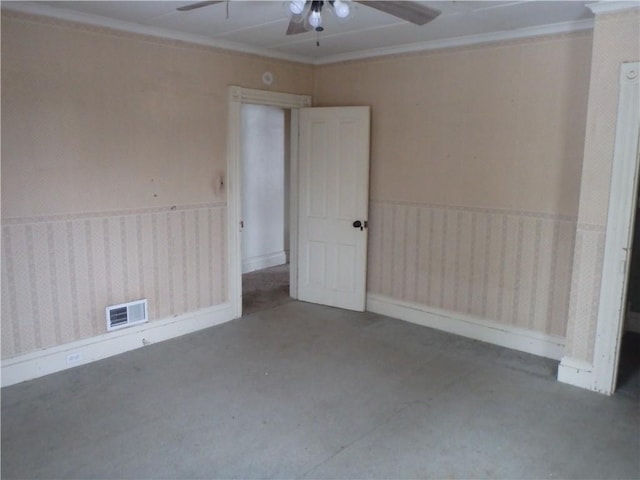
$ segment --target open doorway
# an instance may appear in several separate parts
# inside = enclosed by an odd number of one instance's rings
[[[242,274],[241,241],[242,219],[241,211],[242,197],[242,169],[241,154],[242,146],[241,137],[242,127],[241,108],[245,104],[281,107],[290,113],[290,171],[288,176],[290,200],[288,201],[289,213],[289,278],[290,296],[295,299],[298,291],[297,280],[297,258],[298,254],[297,235],[298,229],[297,220],[298,178],[297,149],[299,109],[311,106],[311,96],[251,89],[231,85],[228,90],[228,124],[227,157],[228,212],[227,219],[227,282],[228,288],[227,297],[236,319],[242,316]]]
[[[241,131],[242,193],[241,208],[242,312],[246,315],[277,306],[290,301],[289,268],[289,219],[290,123],[290,111],[284,108],[266,105],[243,104],[241,108]]]
[[[628,276],[627,299],[627,307],[624,330],[622,338],[616,390],[622,393],[626,393],[636,396],[640,396],[640,214],[640,201],[636,201],[636,211],[634,223],[631,259]],[[640,193],[640,188],[636,193],[636,199]]]

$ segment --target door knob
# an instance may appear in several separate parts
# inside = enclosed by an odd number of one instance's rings
[[[353,222],[353,226],[354,228],[358,228],[362,231],[363,229],[367,227],[367,223],[365,220],[364,224],[362,221],[358,220],[357,220]]]
[[[352,226],[355,228],[359,228],[361,231],[368,227],[368,223],[366,220],[364,221],[357,220],[353,222]]]

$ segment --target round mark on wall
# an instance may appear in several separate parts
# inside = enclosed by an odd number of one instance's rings
[[[263,73],[262,78],[263,83],[267,85],[271,85],[273,82],[273,75],[272,73],[267,71]]]

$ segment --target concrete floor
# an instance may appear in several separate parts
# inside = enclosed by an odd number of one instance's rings
[[[243,307],[242,311],[244,316],[290,302],[292,300],[289,294],[289,264],[284,264],[243,274],[242,277],[242,299]]]
[[[355,313],[298,302],[292,302],[216,327],[2,390],[2,478],[524,478],[639,478],[639,398],[625,393],[607,397],[555,382],[556,362],[477,342],[370,313]]]

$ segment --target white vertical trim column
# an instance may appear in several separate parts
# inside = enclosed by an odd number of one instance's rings
[[[298,174],[299,136],[299,109],[292,109],[290,117],[290,173],[289,206],[290,210],[289,219],[289,230],[290,234],[289,245],[290,280],[289,284],[290,288],[290,296],[296,300],[298,296],[298,212],[299,179]]]
[[[640,128],[640,97],[639,92],[640,62],[622,64],[620,78],[620,91],[611,185],[608,211],[602,282],[600,295],[594,352],[595,390],[609,394],[613,393],[615,386],[626,301],[636,199],[638,168],[638,144]]]
[[[234,319],[242,316],[241,285],[241,252],[240,247],[241,191],[242,174],[241,169],[241,118],[242,88],[231,86],[228,91],[229,95],[227,150],[227,239],[227,285],[228,299],[232,308]]]

